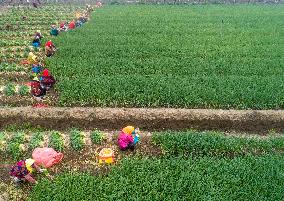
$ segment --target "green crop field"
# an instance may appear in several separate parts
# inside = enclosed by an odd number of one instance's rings
[[[280,5],[236,5],[160,6],[138,6],[106,6],[93,13],[92,20],[82,28],[59,36],[55,41],[60,50],[56,56],[48,61],[50,67],[59,81],[57,87],[60,94],[60,105],[67,106],[74,105],[92,106],[161,107],[210,108],[251,108],[260,109],[284,107],[284,56],[284,7]]]
[[[284,159],[280,152],[284,145],[283,136],[272,136],[265,138],[230,137],[220,133],[200,133],[193,131],[178,133],[171,132],[154,134],[153,142],[160,145],[164,151],[164,155],[159,157],[153,157],[145,155],[141,157],[126,157],[116,166],[111,168],[110,172],[106,174],[93,175],[82,173],[68,173],[60,175],[52,181],[44,179],[34,188],[29,198],[31,200],[52,200],[56,201],[71,200],[191,200],[271,200],[275,201],[284,199],[283,191],[284,181]],[[243,153],[240,155],[234,155],[234,153]]]

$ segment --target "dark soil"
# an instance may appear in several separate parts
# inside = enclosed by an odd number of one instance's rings
[[[32,97],[30,96],[22,96],[18,95],[8,96],[3,95],[1,96],[0,97],[0,106],[5,106],[3,105],[12,107],[21,106],[28,106],[32,105],[33,101]]]
[[[22,96],[17,94],[17,95],[10,96],[0,95],[0,108],[1,106],[18,107],[30,107],[37,103],[30,94],[26,96]],[[42,102],[43,103],[48,105],[49,106],[54,106],[56,103],[58,99],[58,95],[56,93],[52,88],[51,90],[47,92],[47,94]],[[1,124],[0,122],[0,126],[1,128]],[[1,123],[1,119],[0,121]]]

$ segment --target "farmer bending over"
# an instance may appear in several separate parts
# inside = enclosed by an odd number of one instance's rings
[[[56,49],[55,45],[53,44],[51,40],[49,40],[45,45],[45,53],[47,57],[51,57],[55,53]]]
[[[40,64],[38,61],[36,62],[32,65],[32,73],[36,75],[35,76],[40,73],[42,69]]]
[[[139,141],[139,137],[138,132],[139,134],[139,128],[136,128],[136,129],[132,126],[128,126],[124,128],[123,128],[119,135],[118,140],[118,144],[121,150],[125,151],[125,150],[129,149],[133,151],[137,142]]]
[[[43,37],[40,31],[41,30],[37,30],[35,33],[34,37],[36,38],[37,37],[41,40]]]
[[[22,160],[17,162],[11,169],[10,171],[10,175],[13,179],[16,184],[20,184],[18,183],[21,182],[27,181],[31,183],[36,184],[37,182],[32,176],[31,174],[36,170],[41,173],[45,171],[44,169],[41,169],[36,165],[34,160],[32,159],[25,159],[27,160]]]
[[[27,58],[29,64],[31,64],[31,65],[37,62],[38,60],[36,56],[31,52],[30,52],[28,56],[28,60]]]
[[[38,79],[35,78],[31,83],[31,93],[33,97],[36,101],[42,101],[44,97],[46,94],[46,92],[47,90],[41,86],[40,81],[39,83]]]
[[[69,24],[68,29],[75,29],[75,20],[72,20]]]
[[[76,22],[76,27],[81,27],[83,23],[82,21],[78,20]]]
[[[51,36],[57,36],[59,32],[55,25],[52,25],[50,33]]]
[[[37,36],[36,36],[33,41],[32,44],[32,46],[36,48],[40,47],[41,43],[40,42],[40,38]]]
[[[65,22],[61,22],[60,25],[60,31],[62,32],[67,30],[66,22],[64,21]]]
[[[47,90],[50,90],[48,89],[52,88],[56,81],[55,80],[53,76],[49,74],[49,73],[48,69],[44,69],[46,70],[43,70],[43,74],[40,78],[40,81],[41,87]]]

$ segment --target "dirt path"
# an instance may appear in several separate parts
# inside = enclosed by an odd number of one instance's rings
[[[128,124],[140,127],[142,129],[151,131],[156,130],[185,130],[191,128],[201,130],[241,131],[242,132],[264,133],[270,130],[280,131],[284,131],[284,111],[280,110],[268,110],[264,111],[248,110],[217,110],[195,109],[180,109],[158,108],[154,109],[146,108],[92,108],[76,107],[72,108],[64,107],[35,108],[29,107],[18,107],[12,108],[4,107],[0,109],[0,127],[5,127],[11,124],[18,124],[29,123],[33,126],[39,126],[50,129],[64,130],[66,126],[87,129],[97,128],[102,130],[109,129],[118,130]]]

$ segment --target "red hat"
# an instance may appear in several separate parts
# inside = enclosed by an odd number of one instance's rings
[[[49,76],[49,72],[48,69],[44,69],[43,72],[43,76]]]
[[[46,46],[51,47],[52,47],[53,44],[51,40],[49,40],[48,42],[47,40]]]

